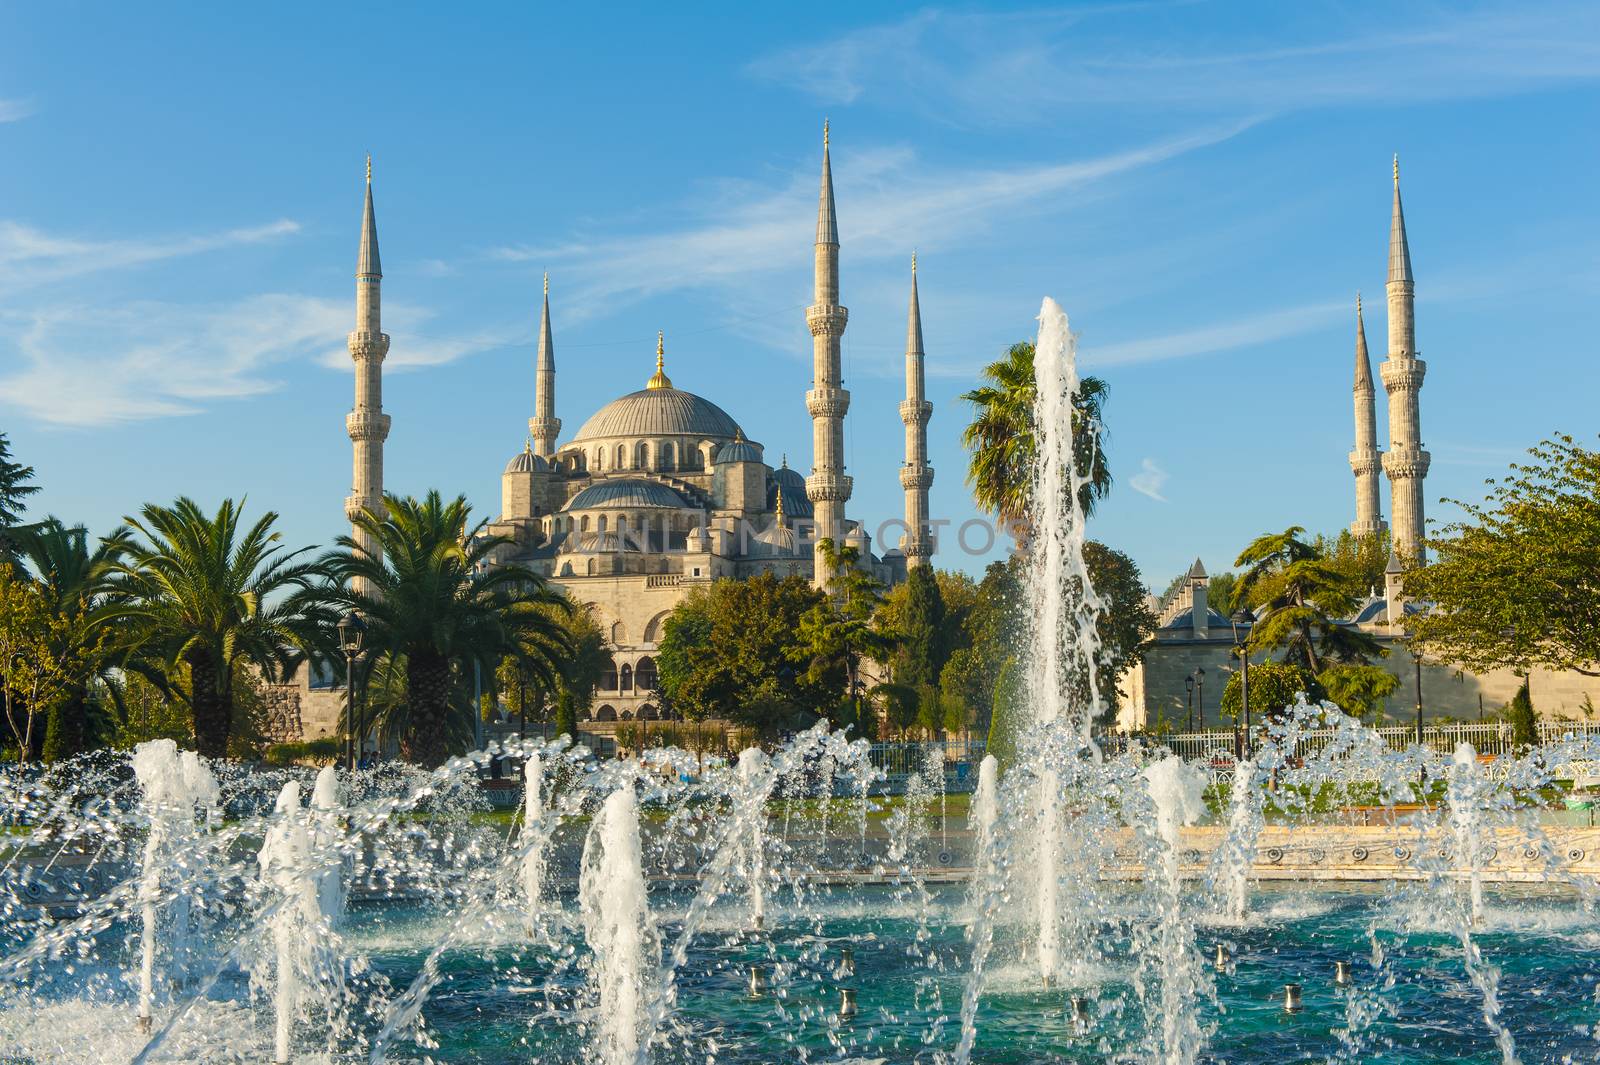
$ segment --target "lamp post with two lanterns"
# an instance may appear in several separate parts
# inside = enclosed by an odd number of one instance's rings
[[[1242,740],[1237,719],[1235,726],[1235,760],[1248,756],[1250,744],[1250,732],[1251,726],[1248,687],[1249,653],[1246,644],[1250,626],[1254,619],[1248,611],[1241,607],[1230,616],[1235,641],[1235,653],[1239,656],[1241,671],[1241,714],[1243,722]],[[1245,639],[1241,641],[1239,633],[1241,625],[1245,627]]]
[[[366,626],[359,611],[351,610],[345,614],[337,624],[339,643],[346,659],[347,684],[346,721],[347,730],[346,759],[348,768],[353,771],[358,768],[363,740],[362,735],[363,730],[355,700],[356,678],[356,662],[362,650]]]

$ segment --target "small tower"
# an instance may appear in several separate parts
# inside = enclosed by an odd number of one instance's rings
[[[1379,533],[1386,527],[1381,515],[1379,477],[1381,466],[1381,454],[1377,446],[1375,408],[1375,390],[1365,333],[1361,298],[1358,293],[1356,304],[1357,321],[1354,384],[1355,446],[1348,457],[1356,482],[1356,516],[1350,531],[1357,536],[1367,536]]]
[[[900,482],[904,490],[904,519],[907,531],[902,546],[908,568],[926,564],[934,551],[929,520],[928,492],[934,478],[934,471],[927,461],[927,428],[933,405],[926,399],[923,342],[920,315],[916,258],[913,253],[906,354],[906,397],[898,409],[905,427],[905,460],[900,472]]]
[[[820,540],[829,539],[840,545],[845,535],[845,505],[852,493],[852,479],[844,473],[844,422],[851,396],[842,386],[840,342],[847,323],[848,311],[840,304],[839,245],[829,148],[829,128],[825,121],[818,220],[814,254],[814,303],[806,309],[807,324],[813,337],[813,386],[806,396],[807,409],[813,421],[813,470],[806,482],[807,497],[813,502],[817,544],[814,550],[814,584],[826,588],[831,576],[821,553]]]
[[[371,155],[367,156],[364,210],[356,276],[356,320],[354,330],[347,335],[347,346],[355,365],[355,402],[345,421],[353,450],[352,493],[345,500],[345,514],[352,522],[365,509],[381,514],[384,506],[383,469],[383,445],[390,429],[390,417],[382,411],[382,364],[390,345],[390,338],[381,331],[381,268],[372,189]],[[381,559],[381,545],[361,527],[353,527],[352,535],[361,552]],[[360,578],[353,584],[354,591],[370,594],[372,588]]]
[[[543,280],[543,302],[537,351],[535,390],[535,416],[528,422],[533,454],[547,460],[553,456],[562,423],[555,413],[555,370],[549,301],[549,280],[547,272]]]
[[[1398,160],[1396,155],[1387,283],[1388,315],[1388,353],[1379,370],[1388,395],[1390,449],[1382,457],[1382,464],[1390,482],[1394,549],[1402,564],[1413,565],[1424,562],[1424,483],[1431,457],[1421,446],[1419,400],[1427,366],[1417,355],[1414,322],[1414,282],[1401,201]]]

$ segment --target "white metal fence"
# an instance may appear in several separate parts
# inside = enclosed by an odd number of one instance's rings
[[[1515,748],[1511,726],[1503,721],[1427,726],[1423,727],[1423,742],[1434,751],[1450,752],[1461,742],[1471,743],[1479,753],[1497,755],[1511,752]],[[1149,736],[1148,741],[1168,748],[1185,759],[1232,762],[1237,737],[1232,729],[1214,729],[1205,731]],[[1541,743],[1600,735],[1600,722],[1538,722],[1538,732]],[[1386,726],[1375,730],[1391,749],[1402,750],[1416,744],[1417,729],[1413,726]],[[1315,754],[1337,735],[1333,730],[1313,730],[1303,735],[1297,752],[1302,755]],[[1263,735],[1258,727],[1254,732],[1257,745]]]

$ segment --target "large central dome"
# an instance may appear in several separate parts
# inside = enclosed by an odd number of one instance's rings
[[[699,396],[667,386],[656,386],[627,394],[606,405],[588,419],[573,438],[575,442],[611,438],[642,438],[679,435],[710,439],[731,439],[741,432],[733,418],[715,404]]]

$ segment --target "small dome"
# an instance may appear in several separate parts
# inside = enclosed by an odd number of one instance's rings
[[[505,474],[537,472],[546,472],[550,468],[547,460],[533,453],[529,447],[518,453],[508,462],[504,470]]]
[[[803,496],[805,488],[805,479],[803,475],[787,466],[785,458],[784,464],[777,470],[773,474],[775,481],[787,488],[798,489]]]
[[[609,508],[667,508],[688,509],[691,505],[673,488],[657,482],[633,478],[619,478],[599,481],[582,490],[562,508],[566,511]]]
[[[732,442],[724,445],[716,452],[714,460],[716,464],[723,464],[741,462],[748,462],[759,463],[763,461],[763,457],[759,447],[744,439],[741,435]]]

